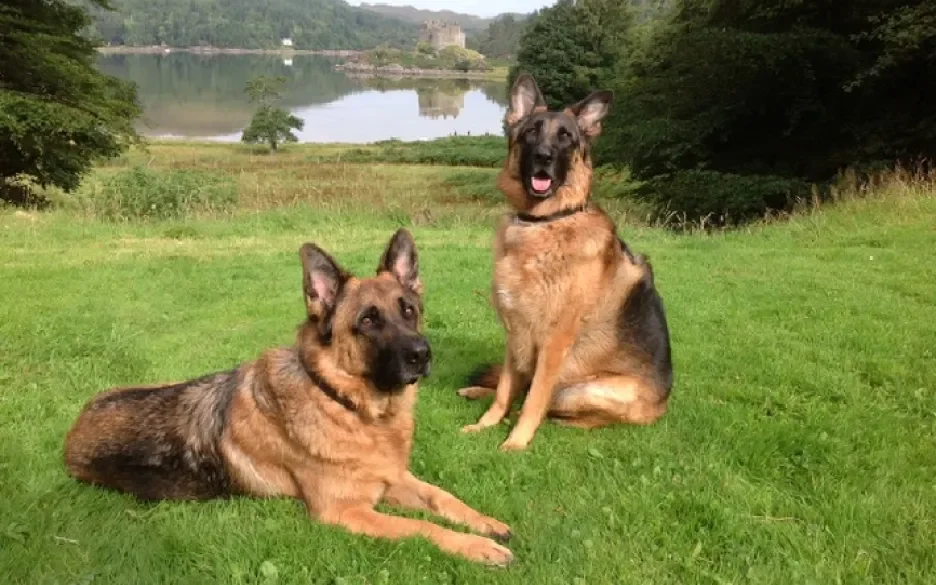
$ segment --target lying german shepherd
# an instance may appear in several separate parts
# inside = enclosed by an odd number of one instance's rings
[[[95,397],[86,406],[66,438],[65,461],[68,472],[76,479],[134,494],[141,499],[204,499],[239,494],[258,496],[290,496],[304,500],[311,518],[375,537],[400,538],[421,535],[448,552],[489,564],[506,565],[513,559],[510,550],[485,537],[448,530],[430,522],[385,515],[372,509],[381,499],[392,505],[429,511],[501,541],[510,538],[509,526],[474,510],[444,490],[416,479],[408,470],[414,427],[413,413],[419,379],[430,372],[430,345],[420,332],[422,305],[416,246],[409,233],[401,229],[392,237],[373,278],[359,279],[342,270],[328,254],[310,242],[300,248],[308,319],[300,328],[295,347],[269,350],[258,359],[232,370],[173,385],[110,390]]]
[[[493,302],[507,335],[504,364],[483,370],[470,387],[459,390],[461,397],[478,398],[495,394],[493,403],[476,424],[464,428],[472,432],[500,423],[521,393],[528,392],[518,420],[501,448],[507,450],[526,449],[545,415],[585,429],[620,422],[648,424],[663,416],[673,381],[669,335],[662,301],[655,288],[652,269],[647,259],[633,255],[624,242],[618,238],[613,220],[590,199],[592,171],[590,149],[613,98],[611,91],[594,92],[584,100],[561,111],[549,112],[534,78],[522,74],[513,85],[506,121],[509,127],[509,153],[497,184],[514,210],[497,228],[494,251]]]

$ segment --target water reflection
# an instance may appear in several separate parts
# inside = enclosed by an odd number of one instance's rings
[[[453,93],[449,93],[445,91],[436,89],[426,89],[422,90],[417,90],[419,114],[424,117],[435,119],[441,118],[446,120],[450,117],[457,118],[459,114],[465,106],[465,91]]]
[[[248,124],[253,111],[243,90],[247,80],[260,75],[281,75],[287,78],[281,104],[306,121],[306,126],[299,136],[301,141],[367,142],[392,138],[411,140],[457,134],[499,133],[506,102],[506,89],[504,83],[454,79],[352,77],[334,69],[335,60],[317,56],[296,56],[290,59],[257,55],[203,55],[173,53],[166,55],[112,55],[100,58],[100,68],[106,72],[137,83],[145,114],[139,129],[145,135],[197,138],[230,141],[238,140],[242,129]]]

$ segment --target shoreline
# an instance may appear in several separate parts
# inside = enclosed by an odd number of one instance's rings
[[[497,79],[498,71],[466,71],[443,69],[431,69],[407,68],[397,65],[377,66],[355,63],[336,64],[335,70],[340,71],[349,77],[362,79],[377,78],[433,77],[438,78],[454,78],[459,79],[486,80]]]
[[[283,56],[302,55],[313,55],[339,57],[352,57],[360,55],[364,51],[354,50],[311,50],[287,48],[267,49],[255,49],[208,47],[179,47],[157,46],[101,46],[96,49],[100,54],[161,54],[182,53],[212,55],[223,54],[243,55],[252,54],[263,54]]]
[[[352,58],[362,56],[367,51],[353,50],[312,50],[288,48],[257,49],[207,47],[130,46],[101,46],[96,49],[100,55],[165,55],[175,53],[212,56],[217,55],[268,55],[286,58],[295,56],[310,55],[340,58]],[[502,81],[506,76],[506,71],[498,67],[488,71],[463,71],[459,70],[407,68],[400,65],[375,66],[353,62],[335,64],[335,70],[343,72],[349,77],[364,78],[377,77],[448,78],[495,81]]]

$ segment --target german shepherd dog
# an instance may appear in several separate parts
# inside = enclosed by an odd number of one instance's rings
[[[633,254],[618,236],[612,219],[590,199],[592,172],[590,150],[613,99],[611,91],[596,91],[578,103],[557,111],[549,111],[533,77],[523,74],[513,84],[507,116],[509,154],[497,182],[513,210],[498,226],[494,244],[493,304],[506,331],[506,350],[503,365],[483,369],[468,386],[457,393],[471,399],[494,395],[493,402],[477,423],[462,429],[470,433],[498,424],[509,412],[515,399],[527,392],[517,423],[500,449],[525,450],[545,416],[573,426],[592,428],[614,423],[650,424],[664,414],[673,379],[669,335],[662,299],[655,289],[652,267],[646,258]]]
[[[294,347],[273,349],[236,369],[170,385],[109,390],[93,398],[83,410],[65,440],[65,464],[70,475],[78,480],[130,493],[144,500],[173,499],[204,499],[237,495],[266,497],[287,496],[302,499],[312,519],[341,526],[353,533],[396,539],[415,536],[428,538],[443,550],[479,562],[503,566],[512,560],[512,552],[488,537],[504,541],[511,537],[508,525],[477,512],[446,491],[417,479],[408,469],[413,436],[418,380],[430,373],[431,349],[421,330],[423,304],[416,246],[408,231],[395,232],[372,278],[357,278],[344,270],[316,244],[307,243],[300,247],[307,319],[300,327]],[[445,529],[427,521],[391,516],[373,510],[381,499],[391,505],[429,511],[452,522],[463,524],[482,536]]]

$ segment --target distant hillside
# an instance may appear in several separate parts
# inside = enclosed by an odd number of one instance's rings
[[[417,8],[410,6],[395,6],[379,3],[362,3],[359,8],[389,17],[412,23],[420,24],[428,20],[441,20],[458,24],[466,33],[480,31],[487,27],[491,20],[475,15],[460,13],[448,10],[435,11]]]
[[[350,6],[341,0],[111,0],[113,13],[94,8],[95,20],[92,32],[108,43],[115,45],[143,46],[163,44],[178,47],[206,45],[227,48],[279,48],[282,38],[291,38],[296,49],[369,49],[383,43],[396,47],[414,47],[418,36],[418,25]]]

